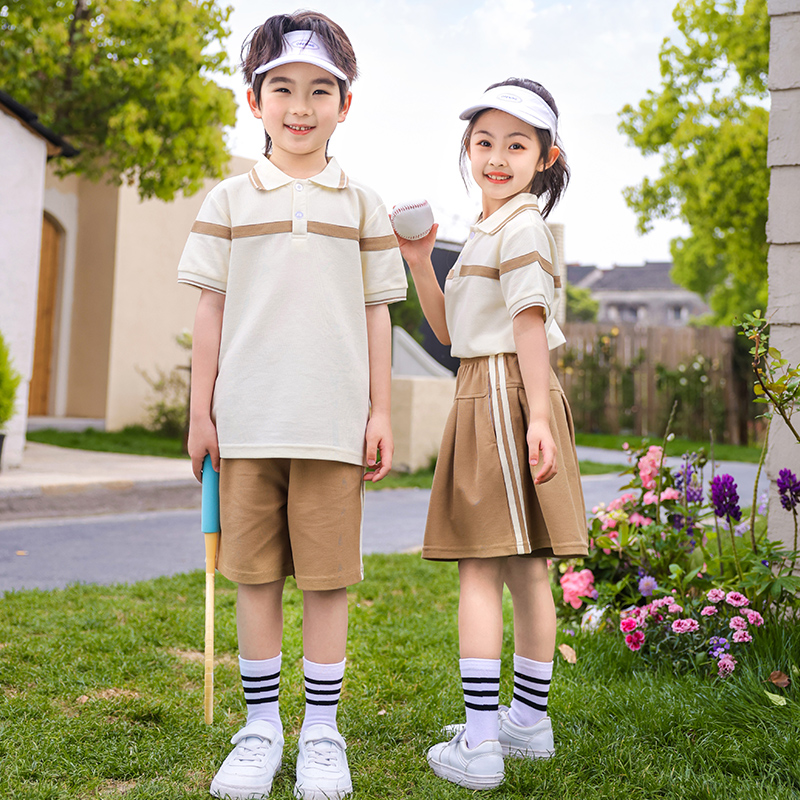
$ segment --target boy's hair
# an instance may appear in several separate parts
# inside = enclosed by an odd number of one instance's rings
[[[536,127],[535,129],[539,142],[542,155],[545,159],[552,145],[557,144],[561,151],[556,161],[548,168],[541,172],[537,171],[527,191],[540,196],[547,193],[547,201],[541,213],[546,218],[555,206],[566,189],[570,176],[570,170],[567,164],[564,150],[561,148],[560,141],[553,142],[550,131]],[[532,92],[540,96],[558,117],[558,111],[554,98],[542,85],[529,79],[510,78],[505,81],[488,86],[486,91],[501,86],[516,86]],[[462,138],[460,154],[460,167],[463,179],[467,187],[469,174],[468,155],[469,142],[477,120],[485,112],[481,111],[473,116]]]
[[[340,91],[340,110],[344,105],[350,85],[357,77],[358,72],[355,54],[349,38],[339,25],[321,13],[309,11],[298,11],[293,14],[284,14],[272,16],[262,25],[253,30],[243,44],[241,50],[241,67],[246,84],[252,87],[257,104],[260,108],[260,93],[263,82],[267,73],[253,74],[257,68],[279,57],[283,49],[284,44],[283,35],[292,31],[310,31],[317,34],[326,46],[335,65],[348,77],[348,82],[337,79]],[[271,138],[266,134],[265,156],[271,151]]]

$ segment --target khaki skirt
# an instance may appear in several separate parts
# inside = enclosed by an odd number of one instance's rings
[[[535,487],[527,453],[528,404],[516,354],[503,354],[462,360],[457,377],[455,400],[447,421],[434,477],[422,554],[425,559],[440,560],[517,555],[572,557],[587,554],[587,522],[575,447],[572,417],[565,395],[554,373],[550,372],[551,428],[558,450],[558,474],[546,483]]]

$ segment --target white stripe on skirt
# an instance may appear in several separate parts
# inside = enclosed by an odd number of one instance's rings
[[[489,356],[490,392],[495,432],[509,510],[516,541],[517,552],[521,554],[525,552],[525,546],[522,529],[522,524],[519,517],[512,480],[516,483],[517,491],[521,503],[524,503],[519,467],[509,413],[508,400],[505,390],[505,366],[502,353],[496,356]],[[499,403],[502,402],[505,415],[505,431],[501,428]],[[512,465],[510,465],[506,456],[506,435],[510,444],[509,449],[512,455]],[[499,372],[503,393],[502,397],[498,397],[501,390],[498,384],[496,372]],[[515,472],[512,476],[512,467]]]

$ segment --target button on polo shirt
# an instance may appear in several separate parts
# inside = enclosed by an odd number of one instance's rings
[[[384,205],[373,191],[349,179],[333,158],[319,175],[301,180],[287,176],[263,156],[249,173],[222,181],[206,196],[179,263],[178,281],[226,294],[218,375],[213,399],[221,454],[223,458],[313,458],[362,464],[364,456],[364,438],[369,406],[369,377],[365,306],[405,300],[406,282],[402,261]]]
[[[561,286],[555,242],[539,211],[538,200],[534,194],[522,193],[514,197],[486,219],[472,226],[469,237],[445,284],[445,309],[453,356],[461,358],[477,357],[517,351],[513,333],[513,318],[524,309],[536,306],[544,308],[548,346],[551,350],[564,343],[565,339],[555,320],[555,313],[560,300]]]

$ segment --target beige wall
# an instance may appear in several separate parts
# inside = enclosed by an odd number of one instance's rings
[[[444,426],[453,402],[455,387],[455,378],[410,377],[399,376],[392,379],[392,424],[395,448],[393,467],[401,471],[414,471],[428,466],[432,457],[438,453]]]
[[[769,247],[769,300],[768,317],[771,322],[771,344],[779,348],[792,365],[800,362],[800,0],[770,0],[771,33],[769,86],[771,97],[768,158],[771,174],[767,236]],[[776,483],[780,469],[787,468],[800,475],[800,445],[776,413],[771,427],[767,469],[771,484],[769,506],[769,529],[772,537],[793,544],[794,528],[792,515],[781,508]],[[792,420],[795,425],[798,420],[797,413]]]
[[[118,210],[117,187],[107,184],[81,180],[78,189],[78,232],[71,315],[69,363],[66,411],[67,416],[99,418],[104,416],[107,381],[108,377],[109,335],[111,327],[111,307],[114,288],[114,260]]]
[[[124,186],[119,189],[119,210],[116,241],[113,303],[109,305],[110,318],[107,395],[100,416],[105,416],[107,429],[114,430],[129,424],[145,421],[145,407],[152,397],[150,388],[140,370],[155,378],[158,367],[169,373],[175,366],[188,364],[187,354],[175,342],[175,336],[185,329],[191,330],[199,294],[197,289],[177,284],[177,267],[186,239],[205,196],[218,181],[208,181],[203,190],[188,198],[180,195],[169,204],[159,200],[140,201],[135,187]],[[232,158],[229,174],[240,174],[250,169],[253,160]]]

